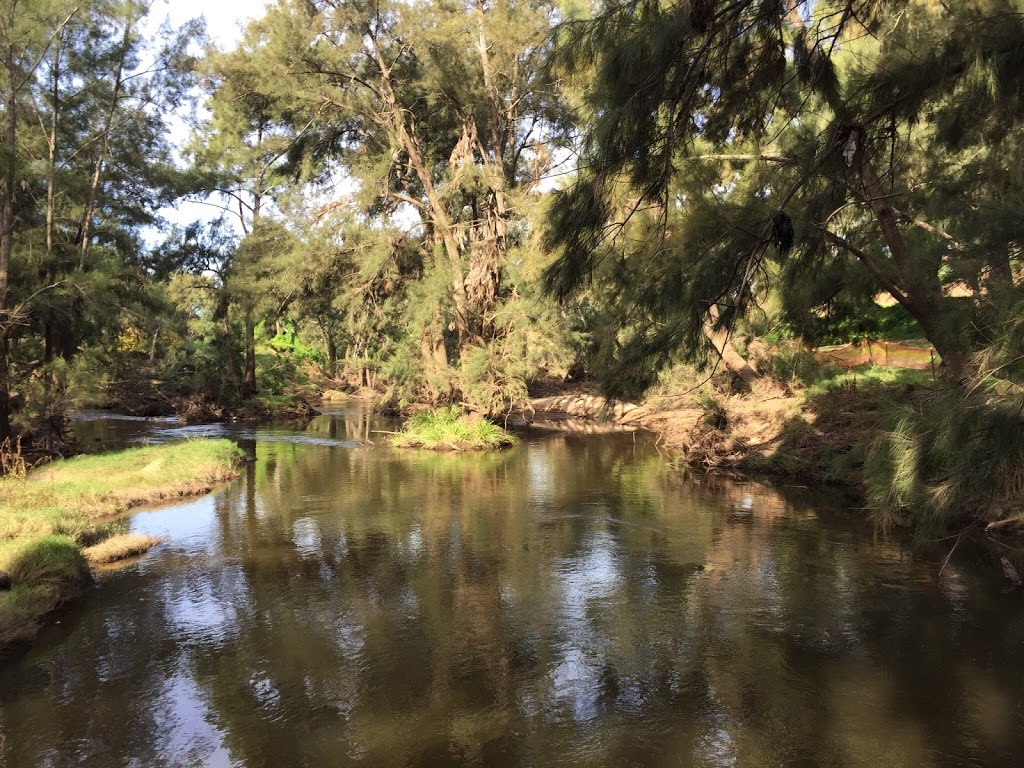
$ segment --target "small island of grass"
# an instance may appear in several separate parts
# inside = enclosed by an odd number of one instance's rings
[[[492,450],[510,446],[516,442],[516,437],[504,429],[481,417],[466,416],[458,406],[453,405],[414,414],[400,431],[391,435],[389,445],[402,448],[421,448],[433,450]]]
[[[0,482],[0,651],[14,643],[33,638],[41,617],[80,594],[91,581],[90,564],[108,563],[145,552],[160,541],[152,537],[126,535],[116,516],[138,506],[202,494],[237,475],[239,449],[229,440],[205,440],[130,449],[101,455],[79,457],[49,464],[26,473],[18,471],[17,463]]]

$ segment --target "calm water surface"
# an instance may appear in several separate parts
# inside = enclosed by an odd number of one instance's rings
[[[877,537],[855,516],[835,512],[824,492],[732,482],[684,482],[673,475],[648,439],[630,436],[525,435],[520,446],[498,455],[440,455],[365,447],[385,425],[356,410],[319,417],[305,431],[180,428],[172,422],[97,420],[78,424],[82,439],[110,444],[229,432],[255,457],[238,481],[205,499],[134,516],[132,529],[165,537],[166,543],[127,568],[104,575],[102,586],[45,632],[32,652],[0,668],[0,765],[7,766],[766,766],[1019,766],[1024,764],[1024,597],[1000,590],[997,557],[962,546],[942,568],[950,542],[916,553],[899,539]]]

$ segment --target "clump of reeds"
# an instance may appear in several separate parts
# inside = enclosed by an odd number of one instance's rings
[[[516,440],[515,436],[486,419],[467,417],[457,405],[420,412],[411,417],[401,431],[393,434],[389,442],[396,447],[415,447],[439,450],[496,449],[514,444]]]
[[[954,387],[898,406],[890,417],[890,428],[872,444],[865,465],[868,502],[875,520],[884,527],[896,522],[909,522],[919,533],[928,534],[975,520],[991,521],[1024,513],[1024,420],[1019,399],[963,392]]]

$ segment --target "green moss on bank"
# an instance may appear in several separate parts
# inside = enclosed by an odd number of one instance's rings
[[[23,477],[13,476],[0,479],[0,575],[0,590],[0,650],[13,643],[34,637],[40,618],[79,594],[92,579],[82,548],[99,544],[123,528],[113,518],[134,507],[201,494],[236,476],[240,451],[228,440],[206,440],[130,449],[103,455],[79,457],[46,465]]]
[[[474,419],[464,416],[457,405],[416,414],[410,418],[403,429],[391,437],[390,442],[395,447],[412,447],[436,450],[453,450],[496,449],[512,445],[516,442],[515,436],[498,426],[482,418]]]

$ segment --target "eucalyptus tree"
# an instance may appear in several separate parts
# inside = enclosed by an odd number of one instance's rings
[[[956,380],[968,377],[979,338],[973,331],[991,321],[991,308],[1012,306],[1016,233],[977,225],[983,219],[1011,222],[1017,215],[1016,194],[1002,195],[995,189],[1015,174],[1008,156],[995,150],[995,140],[1013,147],[1020,137],[1021,34],[1024,20],[1018,0],[974,0],[953,4],[922,0],[894,3],[883,0],[676,0],[668,2],[609,1],[593,19],[568,23],[559,30],[558,66],[570,76],[593,82],[588,102],[594,123],[586,135],[577,178],[552,203],[548,242],[559,256],[545,276],[549,289],[559,298],[574,294],[594,275],[610,291],[631,324],[616,341],[618,389],[643,389],[665,362],[680,352],[702,359],[756,302],[772,275],[790,310],[828,315],[830,300],[865,281],[894,298],[912,316]],[[966,300],[952,296],[951,284],[966,277],[978,289]]]

